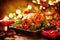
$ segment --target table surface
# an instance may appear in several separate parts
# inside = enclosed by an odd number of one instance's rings
[[[19,36],[15,35],[16,39],[15,37],[15,40],[45,40],[47,39],[43,38],[35,36],[27,36],[21,35]]]
[[[15,35],[16,39],[15,37],[15,40],[60,40],[60,37],[59,37],[52,39],[43,37],[37,36],[31,36],[19,35]]]

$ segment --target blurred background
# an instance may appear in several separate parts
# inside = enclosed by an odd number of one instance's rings
[[[7,15],[11,12],[14,13],[17,8],[22,9],[20,10],[24,10],[25,6],[26,8],[28,4],[32,4],[33,5],[31,1],[32,0],[0,0],[0,19],[5,18],[3,17]]]
[[[41,10],[39,10],[40,5],[39,2],[37,2],[38,4],[35,4],[35,3],[34,4],[32,0],[0,0],[0,19],[3,19],[5,16],[8,15],[9,13],[15,13],[16,9],[20,9],[22,11],[25,10],[26,7],[27,7],[28,5],[31,5],[33,10],[30,11],[34,11],[34,10],[37,11],[37,12]],[[57,9],[59,10],[60,8],[59,6],[60,6],[60,2],[59,3],[55,4],[56,7],[57,7]],[[52,2],[51,4],[53,4],[54,5],[54,2],[56,1],[56,2],[58,2],[58,0],[51,0]],[[46,0],[46,2],[45,3],[47,3],[49,0]],[[34,1],[38,1],[38,0],[34,0]],[[46,5],[46,4],[43,4]],[[48,7],[49,8],[50,6]],[[45,1],[45,0],[44,0]],[[59,5],[58,5],[59,4]],[[39,7],[38,7],[39,6]],[[54,8],[54,7],[53,7]],[[37,10],[38,10],[38,11]]]

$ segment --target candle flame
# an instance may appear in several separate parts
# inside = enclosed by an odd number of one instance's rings
[[[9,20],[9,17],[5,16],[3,20]]]

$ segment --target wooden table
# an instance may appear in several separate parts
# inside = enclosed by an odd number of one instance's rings
[[[16,39],[15,37],[15,40],[45,40],[47,39],[43,38],[35,36],[27,36],[21,35],[19,36],[15,35]]]
[[[47,38],[40,36],[31,36],[19,35],[15,35],[16,39],[15,37],[15,40],[60,40],[60,37],[55,38],[53,39]]]

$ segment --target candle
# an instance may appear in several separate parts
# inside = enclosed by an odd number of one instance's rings
[[[2,21],[1,19],[0,22],[2,25],[3,26],[4,26],[6,32],[8,27],[8,26],[14,22],[13,20],[9,20],[9,19],[6,15],[5,17]]]
[[[14,23],[14,20],[0,20],[1,25],[4,26],[6,32],[7,30],[9,29],[7,29],[10,24]]]

